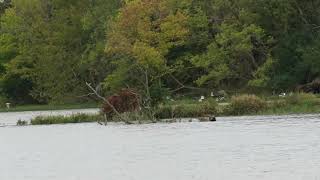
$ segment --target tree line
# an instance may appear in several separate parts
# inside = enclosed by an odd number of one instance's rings
[[[109,95],[123,88],[134,89],[142,95],[146,104],[151,105],[170,95],[191,94],[200,91],[225,90],[233,92],[244,91],[268,92],[293,90],[299,85],[311,82],[320,77],[320,0],[146,0],[0,0],[0,95],[18,103],[39,103],[84,101],[90,98],[90,89],[86,85],[87,81],[104,95]]]

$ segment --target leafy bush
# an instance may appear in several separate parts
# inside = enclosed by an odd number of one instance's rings
[[[79,114],[74,114],[76,115],[66,116],[38,116],[31,120],[31,124],[34,125],[43,125],[56,124],[75,123],[94,122],[98,121],[102,121],[104,119],[101,115],[97,115]]]
[[[241,115],[257,113],[267,107],[267,102],[264,100],[254,95],[241,95],[239,96],[235,96],[231,98],[231,102],[229,106],[227,111],[230,111],[227,113],[234,115]]]

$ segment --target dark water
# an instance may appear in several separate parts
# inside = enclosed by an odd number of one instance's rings
[[[211,123],[183,123],[139,125],[111,125],[106,127],[95,124],[60,125],[46,126],[12,127],[0,128],[0,180],[216,180],[313,180],[320,180],[320,115],[307,115],[305,116],[278,116],[256,117],[241,117],[219,118],[217,122]]]

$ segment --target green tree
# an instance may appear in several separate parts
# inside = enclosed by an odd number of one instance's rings
[[[250,7],[258,13],[258,19],[257,23],[271,36],[274,37],[274,42],[272,48],[272,55],[276,61],[273,61],[273,66],[267,66],[270,67],[264,70],[267,74],[262,77],[268,77],[266,82],[264,83],[266,87],[272,87],[272,89],[279,90],[294,89],[297,85],[312,81],[317,75],[312,73],[310,67],[312,66],[306,58],[310,59],[307,55],[313,47],[311,46],[317,46],[315,41],[318,39],[320,21],[319,17],[320,13],[319,9],[320,3],[319,1],[311,1],[285,0],[281,1],[273,0],[269,1],[261,0],[256,2],[256,4]]]
[[[1,17],[0,21],[1,27],[0,42],[0,65],[1,69],[0,84],[0,89],[1,93],[9,97],[13,100],[19,102],[31,102],[32,100],[30,93],[32,86],[31,78],[28,76],[29,68],[29,63],[26,57],[22,55],[26,50],[27,43],[26,39],[30,36],[29,31],[23,24],[25,23],[22,18],[18,17],[14,9],[8,9],[5,14]]]
[[[60,102],[80,99],[77,97],[88,93],[88,89],[85,85],[86,80],[95,83],[101,81],[105,76],[108,66],[105,62],[104,45],[106,40],[105,35],[109,19],[116,11],[120,4],[117,0],[83,0],[79,1],[41,0],[33,0],[29,1],[21,0],[14,0],[12,9],[5,14],[2,18],[2,35],[7,43],[3,46],[1,55],[6,67],[2,85],[4,90],[7,86],[5,82],[12,77],[21,78],[28,81],[31,85],[26,93],[39,101],[48,102],[53,101]],[[19,95],[9,94],[9,96],[15,97]],[[12,89],[18,89],[22,86],[19,86]],[[13,52],[15,55],[7,56]],[[9,50],[7,49],[10,47],[16,47]],[[8,37],[14,37],[11,41]]]
[[[196,82],[199,85],[209,87],[245,87],[250,80],[254,79],[254,75],[265,62],[268,58],[272,58],[270,52],[269,43],[271,42],[272,38],[267,35],[263,28],[262,28],[255,23],[257,19],[255,12],[251,12],[249,9],[251,2],[247,0],[238,1],[218,0],[210,3],[211,7],[211,11],[207,10],[208,26],[210,27],[209,32],[211,39],[206,52],[195,56],[192,61],[195,66],[202,68],[203,73]]]
[[[112,63],[115,67],[113,73],[107,76],[104,84],[106,88],[112,91],[120,88],[127,87],[138,89],[144,96],[146,107],[154,103],[156,98],[162,95],[156,90],[162,88],[163,84],[162,78],[173,70],[168,63],[167,56],[171,50],[183,46],[186,42],[189,33],[188,26],[188,16],[183,9],[175,8],[182,4],[168,0],[153,0],[149,1],[145,0],[134,0],[127,3],[120,11],[114,22],[112,27],[108,33],[108,42],[106,48],[107,54],[114,57]]]

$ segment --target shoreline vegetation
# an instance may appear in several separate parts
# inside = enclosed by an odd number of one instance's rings
[[[128,119],[127,124],[140,124],[160,122],[178,122],[182,119],[198,119],[201,121],[210,121],[208,117],[234,116],[255,115],[280,115],[299,114],[320,113],[320,98],[313,94],[298,93],[300,94],[292,94],[285,97],[259,97],[255,95],[244,95],[234,96],[228,99],[223,103],[218,103],[213,99],[208,99],[202,102],[188,99],[188,100],[171,101],[158,105],[153,112],[154,120],[150,120],[150,116],[143,112],[129,112],[121,114],[122,118],[121,119]],[[76,123],[99,122],[104,122],[104,116],[101,114],[92,115],[84,114],[77,114],[69,116],[42,116],[36,117],[31,120],[31,125],[44,125],[57,124]],[[120,117],[115,116],[107,122],[120,122]],[[28,125],[24,122],[18,122],[17,125]]]
[[[320,93],[320,10],[320,1],[315,1],[263,0],[259,1],[243,0],[127,0],[80,0],[74,1],[56,0],[52,1],[36,0],[0,0],[0,107],[7,103],[16,104],[40,104],[93,102],[100,99],[94,91],[98,92],[103,98],[115,95],[125,89],[134,90],[144,107],[150,107],[162,102],[167,96],[180,97],[199,97],[203,95],[215,94],[224,91],[229,94],[249,93],[256,94],[276,94],[286,92]],[[32,107],[26,107],[26,110],[37,109]]]
[[[55,0],[0,0],[0,112],[34,111],[100,108],[103,115],[90,116],[81,114],[72,116],[36,117],[32,124],[74,123],[92,121],[122,121],[129,124],[149,120],[156,122],[164,119],[276,114],[307,113],[320,112],[319,97],[312,94],[320,94],[320,5],[320,1],[315,1],[263,0],[259,1],[243,0],[119,0],[79,0],[75,1]],[[20,121],[19,126],[28,124]],[[294,94],[303,92],[311,94]]]

